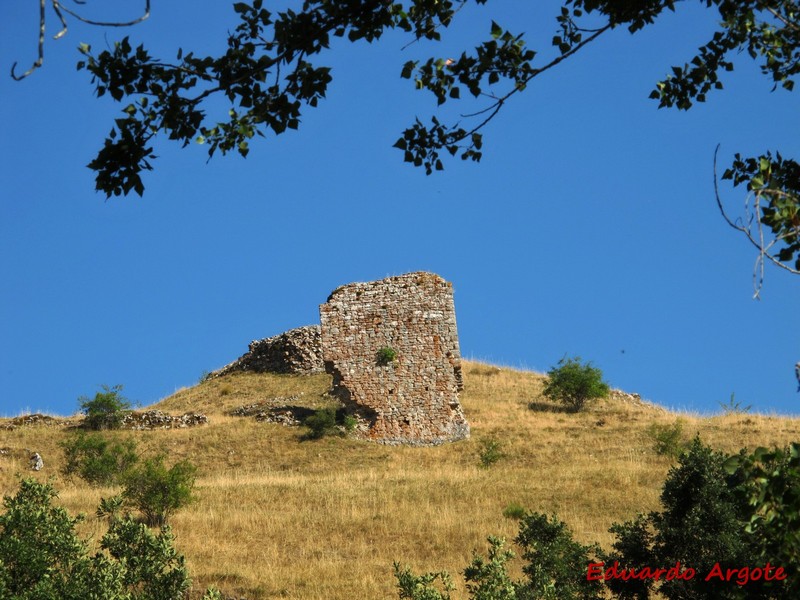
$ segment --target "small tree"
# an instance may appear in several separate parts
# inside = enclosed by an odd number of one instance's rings
[[[101,392],[97,392],[92,400],[87,397],[79,397],[80,411],[85,415],[84,427],[94,430],[115,429],[120,427],[123,419],[129,411],[130,403],[121,395],[122,385],[109,386],[103,385]]]
[[[144,461],[125,476],[125,487],[122,494],[127,502],[141,512],[146,523],[151,526],[163,526],[171,514],[190,503],[193,499],[192,492],[196,477],[196,467],[187,460],[178,461],[169,469],[164,463],[165,457],[161,455]]]
[[[88,435],[81,433],[61,443],[65,453],[65,464],[61,472],[68,476],[76,474],[91,485],[104,485],[120,483],[128,471],[135,465],[138,460],[136,449],[136,443],[132,440],[108,440],[100,434],[94,434]]]
[[[0,514],[0,597],[4,600],[160,600],[186,598],[190,584],[184,558],[174,550],[174,537],[167,527],[157,534],[128,518],[112,519],[100,545],[102,550],[90,556],[87,551],[87,544],[76,535],[75,524],[81,519],[70,517],[66,510],[51,503],[58,494],[51,485],[26,478],[15,496],[3,498],[4,512]],[[209,588],[202,600],[221,600],[221,594]]]
[[[559,362],[557,367],[551,368],[548,372],[549,379],[543,391],[545,397],[558,401],[564,404],[572,411],[576,412],[582,409],[588,400],[604,397],[608,395],[609,387],[607,383],[603,381],[602,371],[598,368],[592,367],[590,363],[582,364],[579,356],[572,358],[562,358]]]

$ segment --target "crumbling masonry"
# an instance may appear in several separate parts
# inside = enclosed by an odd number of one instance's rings
[[[388,444],[435,445],[469,437],[469,428],[458,399],[458,393],[462,388],[460,356],[451,283],[434,274],[417,272],[373,282],[344,285],[332,292],[326,303],[320,306],[322,353],[326,371],[333,375],[333,393],[367,423],[358,430],[362,437]]]

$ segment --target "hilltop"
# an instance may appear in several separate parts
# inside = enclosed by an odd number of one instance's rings
[[[737,413],[708,417],[673,412],[618,391],[579,414],[568,413],[541,396],[544,375],[464,361],[461,401],[473,433],[469,440],[427,448],[390,446],[344,438],[300,441],[304,429],[230,414],[233,409],[270,400],[309,410],[335,403],[328,395],[330,376],[233,373],[184,389],[148,408],[172,413],[203,412],[209,424],[171,430],[123,431],[106,434],[135,439],[144,453],[167,452],[171,461],[187,458],[198,466],[197,501],[172,519],[178,550],[186,555],[197,589],[214,584],[230,597],[319,599],[396,598],[391,568],[394,560],[421,570],[447,569],[456,574],[468,563],[473,549],[484,551],[487,534],[515,537],[517,522],[502,515],[511,504],[560,515],[581,541],[610,542],[609,525],[658,507],[658,494],[673,459],[655,453],[652,425],[672,425],[680,418],[686,438],[698,434],[704,442],[729,453],[745,447],[781,445],[800,438],[800,418]],[[58,472],[64,458],[58,445],[80,421],[75,418],[0,420],[0,492],[6,496],[17,490],[19,473],[45,480],[55,475],[61,503],[71,512],[93,514],[99,500],[117,492],[111,488],[91,488],[79,480],[67,480]],[[498,440],[506,457],[487,470],[478,465],[483,440]],[[103,525],[90,516],[81,526],[82,534],[100,538]],[[46,467],[36,474],[28,469],[28,452],[40,452]]]

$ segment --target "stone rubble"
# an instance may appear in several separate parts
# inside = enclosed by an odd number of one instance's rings
[[[9,430],[13,430],[21,426],[37,426],[41,425],[46,426],[54,426],[67,424],[68,421],[39,413],[34,413],[13,418],[0,424],[0,429]]]
[[[147,410],[149,411],[138,412],[134,411],[128,414],[123,418],[121,427],[125,429],[138,430],[171,429],[192,427],[209,424],[207,416],[201,413],[189,412],[179,416],[173,416],[158,410]]]
[[[325,372],[322,357],[319,324],[296,328],[272,337],[254,341],[249,344],[249,351],[235,361],[208,375],[209,378],[215,378],[234,372],[265,372],[289,374],[316,374]]]
[[[228,415],[244,417],[254,417],[258,422],[277,423],[286,426],[299,426],[309,416],[315,412],[313,409],[288,404],[297,401],[303,393],[287,397],[277,397],[253,404],[245,405],[230,410]]]

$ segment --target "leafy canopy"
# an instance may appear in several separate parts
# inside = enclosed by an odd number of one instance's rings
[[[99,152],[88,166],[96,172],[96,188],[108,196],[144,192],[143,172],[153,169],[155,139],[160,135],[186,146],[194,142],[206,145],[209,154],[235,152],[247,157],[253,138],[299,128],[303,112],[324,100],[333,77],[324,57],[335,37],[372,44],[391,29],[407,33],[411,40],[440,40],[466,4],[486,4],[486,0],[308,0],[276,13],[265,8],[262,0],[232,3],[240,23],[227,36],[226,49],[217,56],[203,56],[178,48],[173,60],[154,57],[143,45],[134,45],[127,36],[99,54],[83,43],[78,68],[89,72],[97,97],[107,95],[124,106]],[[479,162],[483,151],[483,132],[504,106],[529,87],[535,78],[579,53],[596,39],[623,28],[633,34],[654,23],[666,11],[677,11],[682,3],[672,0],[564,0],[555,16],[554,36],[541,48],[531,48],[520,32],[487,22],[487,38],[456,57],[406,61],[398,70],[401,77],[413,81],[414,88],[432,93],[439,105],[472,103],[453,124],[434,114],[427,122],[417,118],[394,142],[405,160],[429,173],[442,169],[448,155]],[[698,0],[718,15],[718,28],[683,66],[674,66],[649,94],[660,106],[687,110],[723,86],[721,74],[733,70],[735,57],[746,56],[755,61],[774,87],[792,91],[800,66],[800,2],[796,0]],[[794,273],[800,273],[800,165],[773,149],[753,158],[738,155],[721,177],[753,195],[742,218],[730,218],[717,192],[719,206],[729,224],[744,234],[758,249],[761,268],[767,260]],[[102,25],[130,25],[149,16],[149,0],[142,18],[128,23],[94,23],[52,1],[65,32],[64,11],[86,22]],[[43,61],[42,37],[37,61],[27,75]],[[41,0],[41,28],[44,32],[45,0]]]
[[[547,373],[548,379],[543,391],[544,396],[563,403],[567,408],[573,411],[579,411],[584,407],[587,401],[607,396],[609,392],[609,387],[603,380],[602,371],[588,363],[582,363],[580,356],[571,358],[562,358],[556,367],[551,368]]]

